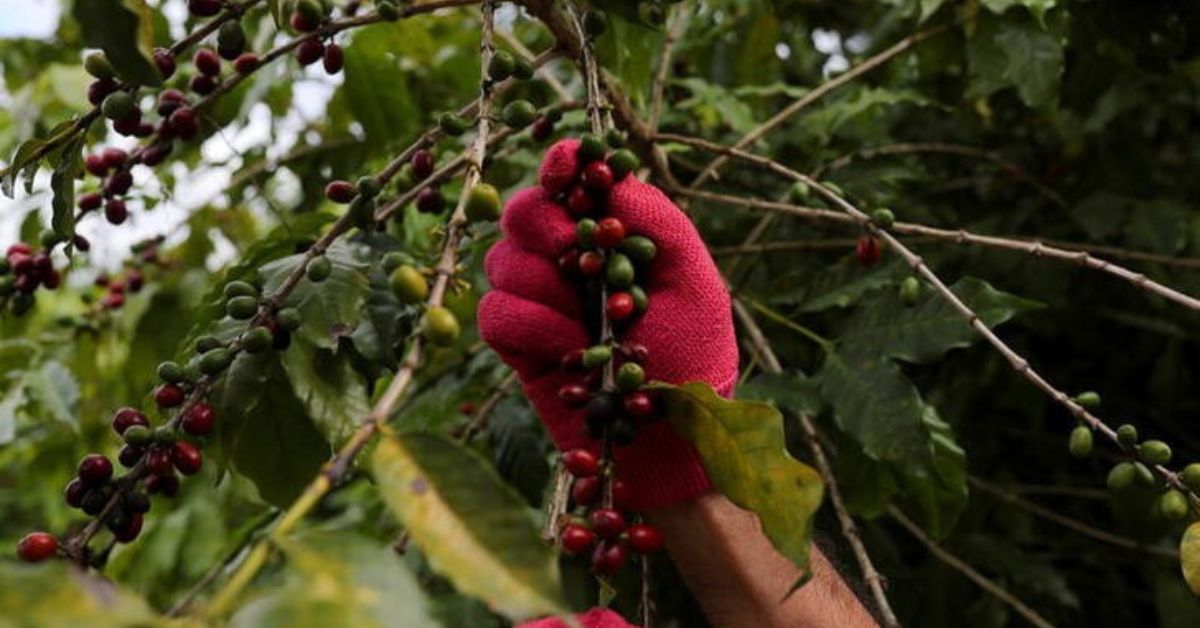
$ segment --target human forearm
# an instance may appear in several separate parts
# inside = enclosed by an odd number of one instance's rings
[[[810,555],[813,579],[785,600],[788,589],[799,577],[800,569],[776,551],[764,534],[756,516],[739,508],[719,493],[708,493],[697,499],[648,512],[646,517],[664,532],[667,550],[712,624],[719,627],[734,626],[829,628],[869,628],[878,625],[823,555],[814,547]]]

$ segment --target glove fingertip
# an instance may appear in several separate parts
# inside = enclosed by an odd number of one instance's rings
[[[546,153],[540,168],[539,179],[542,186],[553,196],[563,192],[574,179],[579,165],[576,155],[580,142],[576,139],[563,139],[552,146]]]

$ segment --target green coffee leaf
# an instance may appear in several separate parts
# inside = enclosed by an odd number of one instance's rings
[[[1186,530],[1181,540],[1180,549],[1181,566],[1184,579],[1193,593],[1200,595],[1200,522],[1193,522]]]
[[[92,626],[98,628],[123,628],[129,626],[160,626],[165,625],[143,600],[134,594],[119,588],[108,580],[79,571],[65,561],[52,561],[37,565],[27,565],[4,561],[0,565],[0,608],[4,609],[5,624],[25,626]]]
[[[1027,18],[1021,20],[1011,16],[998,18],[983,14],[977,22],[977,29],[968,41],[967,58],[970,76],[968,95],[972,97],[986,97],[1006,87],[1015,88],[1022,101],[1030,107],[1040,108],[1051,107],[1057,103],[1063,68],[1063,52],[1061,40],[1052,33],[1044,30]]]
[[[152,60],[154,40],[153,11],[144,0],[89,0],[73,3],[72,15],[81,27],[84,43],[88,46],[102,49],[116,72],[120,77],[136,84],[154,86],[162,85],[162,77]]]
[[[291,293],[285,303],[289,307],[296,307],[300,312],[304,322],[296,334],[317,346],[335,350],[339,337],[349,335],[364,317],[361,306],[367,295],[369,287],[364,264],[355,259],[346,244],[334,244],[325,255],[332,263],[332,274],[325,280],[316,284],[303,278]],[[271,293],[284,283],[287,277],[305,262],[305,255],[297,254],[266,264],[260,268],[265,293]]]
[[[884,290],[876,293],[859,308],[845,324],[846,331],[839,340],[842,354],[858,353],[887,356],[915,363],[930,363],[940,358],[951,349],[968,346],[978,338],[978,334],[949,302],[932,290],[925,290],[915,305],[909,306],[903,304],[896,290]],[[1040,308],[1041,304],[997,290],[985,281],[965,277],[949,289],[977,314],[982,322],[991,327],[1001,324],[1019,313]]]
[[[564,607],[557,561],[551,547],[543,543],[522,497],[497,477],[490,464],[475,453],[460,446],[445,437],[429,434],[384,435],[372,457],[372,469],[384,499],[437,571],[449,579],[462,592],[479,598],[499,613],[515,621],[542,615],[562,613]]]
[[[79,135],[64,146],[60,155],[60,160],[54,170],[51,180],[51,186],[53,193],[51,227],[57,235],[68,238],[74,235],[75,219],[75,180],[82,170],[83,160],[81,152],[84,144],[85,136]]]
[[[790,457],[785,448],[782,416],[776,409],[765,403],[725,400],[703,383],[693,382],[678,387],[656,384],[664,402],[667,416],[675,430],[695,446],[709,475],[717,489],[740,507],[755,512],[761,521],[764,531],[775,547],[805,572],[805,577],[794,585],[793,590],[810,577],[808,552],[813,517],[821,502],[823,487],[819,474],[812,468]]]

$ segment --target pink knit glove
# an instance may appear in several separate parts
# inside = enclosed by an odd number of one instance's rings
[[[618,614],[608,609],[594,608],[585,613],[577,614],[575,618],[583,628],[636,628],[628,623]],[[520,628],[567,628],[567,624],[558,618],[548,618],[520,625]]]
[[[563,355],[589,345],[578,281],[562,276],[555,260],[576,244],[575,221],[556,199],[574,180],[578,169],[576,140],[562,140],[548,150],[540,170],[540,186],[519,191],[509,200],[500,225],[506,238],[491,248],[484,266],[494,289],[482,298],[477,318],[481,335],[516,372],[560,451],[584,447],[598,452],[599,443],[585,435],[584,411],[567,407],[557,396],[562,385],[580,382],[580,376],[558,368]],[[643,365],[648,379],[677,384],[693,381],[704,381],[720,394],[730,397],[737,377],[738,357],[729,296],[707,249],[688,218],[656,188],[629,176],[611,188],[607,214],[622,220],[629,235],[647,236],[657,244],[658,254],[638,281],[649,296],[649,307],[623,333],[622,340],[645,345],[649,354]],[[655,421],[639,426],[634,444],[615,449],[618,476],[629,489],[628,509],[650,509],[697,497],[713,487],[694,448],[674,433],[667,421]]]

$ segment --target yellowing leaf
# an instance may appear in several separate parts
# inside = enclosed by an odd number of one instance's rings
[[[1194,594],[1200,595],[1200,522],[1194,522],[1188,526],[1182,538],[1180,546],[1180,554],[1183,577]]]
[[[497,476],[489,464],[478,455],[439,435],[413,433],[383,437],[372,457],[372,469],[384,499],[407,529],[413,542],[425,553],[434,569],[449,579],[461,592],[483,599],[494,611],[514,621],[563,612],[559,568],[553,550],[542,542],[522,498]]]
[[[786,451],[782,417],[774,407],[764,403],[725,400],[704,384],[692,381],[680,387],[659,386],[669,419],[676,430],[697,448],[706,470],[719,491],[740,507],[757,513],[767,536],[778,550],[807,572],[812,519],[822,500],[823,487],[819,474],[809,466],[792,458]]]

